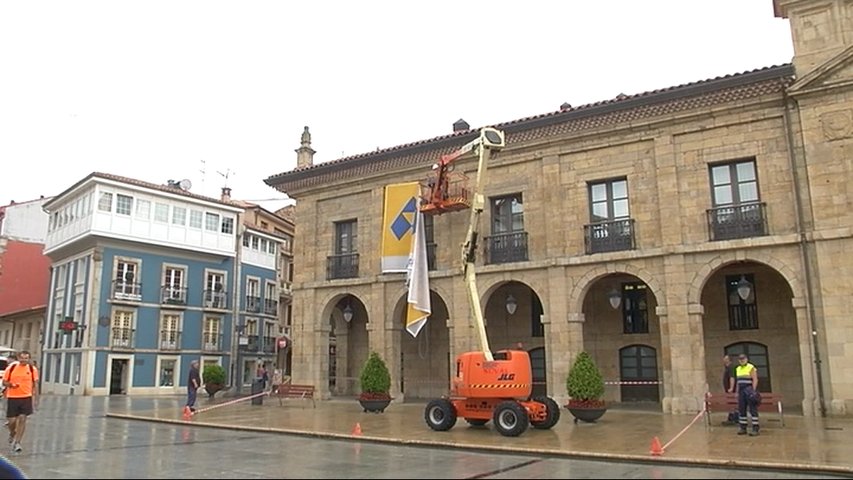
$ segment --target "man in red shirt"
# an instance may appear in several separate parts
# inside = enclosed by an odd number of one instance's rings
[[[22,452],[21,442],[26,426],[27,416],[31,415],[38,404],[38,383],[39,377],[37,368],[31,364],[31,356],[29,352],[23,351],[18,354],[18,361],[11,364],[6,368],[3,378],[3,384],[6,388],[5,395],[7,399],[6,415],[9,422],[10,435],[9,439],[14,452]]]

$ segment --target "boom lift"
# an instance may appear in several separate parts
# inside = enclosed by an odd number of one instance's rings
[[[490,156],[505,146],[505,132],[492,128],[482,128],[478,137],[452,153],[442,156],[437,164],[433,166],[434,173],[422,194],[421,213],[436,215],[471,208],[471,213],[466,238],[462,246],[463,275],[467,291],[471,314],[476,324],[481,350],[461,353],[457,358],[455,376],[451,379],[450,396],[431,400],[425,410],[425,422],[435,431],[446,431],[454,426],[459,416],[472,425],[484,425],[491,419],[496,430],[504,436],[517,436],[526,431],[529,425],[539,429],[551,429],[560,419],[560,408],[552,398],[544,396],[532,398],[532,370],[529,354],[523,350],[508,349],[499,351],[493,356],[488,343],[476,280],[475,265],[480,217],[484,208],[483,190]],[[455,182],[453,178],[454,162],[472,152],[478,155],[478,166],[473,195],[465,187],[464,182]]]

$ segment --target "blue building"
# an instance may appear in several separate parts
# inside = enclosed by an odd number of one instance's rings
[[[222,365],[233,379],[237,344],[234,340],[238,318],[244,335],[255,333],[247,315],[251,313],[259,319],[265,315],[264,300],[270,274],[250,253],[245,263],[248,282],[241,286],[240,236],[243,229],[239,216],[244,209],[232,203],[192,194],[184,182],[159,185],[103,173],[92,173],[46,203],[43,208],[50,215],[44,253],[51,259],[51,277],[42,356],[43,392],[91,395],[120,394],[175,394],[185,390],[190,360],[198,359],[203,366],[212,363]],[[271,275],[274,283],[276,270],[274,262]]]

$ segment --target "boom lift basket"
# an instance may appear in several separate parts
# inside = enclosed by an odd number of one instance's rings
[[[435,182],[437,181],[436,176],[430,177],[427,181],[420,183],[420,211],[425,215],[438,215],[449,212],[459,211],[471,208],[471,201],[472,193],[468,186],[468,177],[462,173],[449,173],[446,185],[436,187]]]

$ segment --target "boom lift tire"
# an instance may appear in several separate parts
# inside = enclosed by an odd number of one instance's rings
[[[552,398],[545,396],[540,397],[535,397],[533,400],[537,402],[545,404],[547,412],[546,420],[542,421],[531,421],[531,425],[536,429],[550,429],[559,422],[561,412],[558,405]]]
[[[514,437],[521,435],[529,427],[529,420],[528,415],[524,407],[515,401],[503,401],[497,405],[494,411],[493,418],[493,423],[496,430],[503,436]]]
[[[451,429],[455,424],[457,420],[457,413],[455,408],[449,400],[443,398],[430,401],[425,410],[425,421],[429,427],[436,431],[446,431]]]

